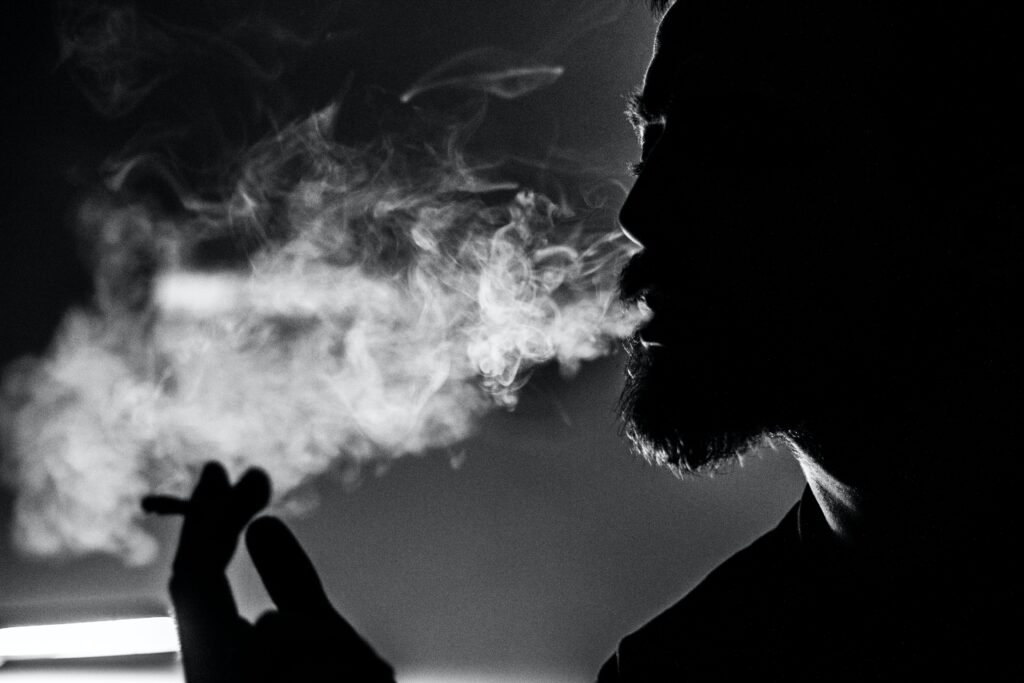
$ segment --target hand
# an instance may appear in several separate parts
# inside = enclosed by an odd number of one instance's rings
[[[233,487],[224,469],[217,462],[206,465],[188,504],[170,582],[170,592],[177,616],[186,680],[190,683],[256,683],[285,682],[379,683],[394,682],[393,671],[331,606],[311,561],[284,523],[273,517],[262,517],[248,524],[270,499],[270,482],[264,471],[250,468]],[[266,613],[253,624],[240,617],[225,573],[242,531],[247,525],[246,544],[258,572],[277,609]]]

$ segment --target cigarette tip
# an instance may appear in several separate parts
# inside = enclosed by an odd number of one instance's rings
[[[177,497],[164,495],[149,495],[142,498],[141,505],[142,510],[147,513],[159,515],[184,515],[188,509],[188,501]]]

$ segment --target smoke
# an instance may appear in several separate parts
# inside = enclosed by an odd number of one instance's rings
[[[98,115],[138,129],[77,206],[73,220],[93,274],[92,304],[68,311],[44,355],[17,360],[0,374],[0,444],[4,453],[2,477],[15,489],[14,536],[19,549],[39,557],[107,552],[139,565],[155,557],[155,540],[142,528],[138,500],[149,492],[187,495],[201,463],[217,458],[235,474],[249,466],[264,467],[274,480],[277,506],[294,506],[305,482],[331,470],[352,481],[366,468],[381,469],[400,456],[449,447],[470,435],[483,412],[513,408],[533,366],[555,360],[566,374],[608,351],[643,320],[645,312],[619,303],[616,276],[632,251],[592,192],[572,202],[523,179],[537,170],[512,153],[502,163],[471,157],[463,150],[482,113],[478,99],[457,122],[435,121],[420,107],[401,108],[416,124],[357,146],[336,104],[284,126],[295,106],[284,79],[306,50],[336,48],[358,27],[333,18],[340,8],[329,4],[297,29],[258,14],[225,28],[199,30],[123,4],[72,0],[57,4],[62,68]],[[555,82],[562,73],[552,50],[531,58],[495,47],[463,52],[416,80],[400,100],[406,103],[429,90],[513,100]],[[605,0],[573,16],[558,35],[571,41],[608,18]],[[276,130],[252,145],[254,130]]]
[[[61,3],[58,31],[60,42],[60,61],[68,65],[71,79],[97,112],[111,118],[121,117],[133,110],[172,73],[174,63],[180,60],[180,44],[131,6],[113,7],[90,3],[66,3]]]
[[[461,53],[429,71],[416,81],[401,97],[402,102],[407,103],[417,96],[432,90],[455,88],[483,92],[505,99],[515,99],[555,82],[564,74],[564,68],[560,66],[537,63],[505,49],[494,47],[483,47]]]
[[[553,359],[569,375],[583,362],[606,353],[642,320],[643,312],[619,304],[615,280],[631,249],[610,224],[502,177],[501,166],[470,163],[461,150],[458,134],[434,143],[397,138],[354,147],[337,141],[338,107],[332,106],[252,146],[231,175],[230,191],[217,195],[193,193],[158,157],[137,156],[112,167],[104,186],[83,200],[76,217],[93,265],[96,295],[93,306],[68,312],[47,354],[8,366],[2,381],[0,432],[7,457],[7,477],[16,488],[15,537],[19,548],[36,555],[112,552],[135,564],[153,559],[156,543],[139,525],[138,498],[152,490],[185,495],[200,463],[218,458],[235,472],[253,464],[269,471],[281,501],[311,478],[332,469],[353,472],[409,454],[449,446],[469,436],[479,415],[497,406],[512,408],[531,367]]]

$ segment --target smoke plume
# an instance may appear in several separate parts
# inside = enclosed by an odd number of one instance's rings
[[[479,98],[514,99],[553,84],[563,72],[552,50],[532,57],[493,47],[465,51],[422,76],[404,92],[399,134],[355,133],[356,123],[380,124],[387,116],[344,118],[338,103],[301,119],[287,79],[308,80],[303,55],[332,55],[359,26],[343,22],[344,7],[328,3],[293,29],[259,13],[225,28],[214,20],[197,29],[117,1],[61,0],[58,22],[61,67],[97,114],[124,127],[130,139],[75,208],[74,222],[94,278],[92,304],[68,311],[44,355],[17,360],[0,375],[0,433],[4,480],[15,489],[14,536],[19,549],[41,556],[110,552],[138,565],[154,557],[156,544],[140,525],[139,499],[148,492],[187,495],[201,463],[217,458],[236,475],[247,466],[261,466],[273,477],[277,505],[292,503],[306,481],[331,470],[353,479],[367,466],[377,469],[404,455],[450,446],[470,435],[479,416],[494,407],[512,408],[532,366],[553,360],[569,375],[584,361],[605,354],[645,316],[618,301],[616,279],[631,247],[591,197],[570,202],[509,166],[520,155],[504,153],[505,164],[467,154],[466,140],[484,112]],[[410,100],[434,91],[474,98],[462,115],[435,118]],[[551,44],[561,49],[610,15],[604,1],[576,14]]]
[[[537,63],[507,50],[494,47],[485,47],[471,50],[450,59],[423,75],[401,97],[402,102],[407,103],[416,97],[428,91],[453,88],[480,91],[504,99],[515,99],[554,82],[563,75],[565,69],[561,66]]]
[[[155,543],[139,525],[138,498],[151,491],[186,494],[198,465],[215,457],[235,472],[254,464],[269,471],[280,499],[325,470],[349,470],[452,444],[471,434],[476,417],[495,406],[512,407],[530,368],[553,359],[569,374],[583,361],[602,355],[638,324],[644,315],[617,302],[615,279],[630,250],[618,233],[560,202],[500,177],[500,167],[470,164],[452,138],[445,145],[384,139],[358,147],[341,144],[333,132],[338,112],[334,106],[285,128],[250,149],[234,173],[230,191],[216,197],[188,191],[166,164],[145,155],[120,162],[77,210],[77,223],[89,246],[97,293],[92,307],[69,311],[45,356],[17,361],[3,374],[0,423],[7,460],[6,475],[16,488],[15,535],[19,548],[38,555],[114,552],[134,564],[154,557]]]

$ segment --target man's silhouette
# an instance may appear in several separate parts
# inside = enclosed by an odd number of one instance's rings
[[[1017,16],[993,2],[892,7],[882,2],[681,2],[666,9],[645,83],[630,109],[644,148],[636,182],[621,212],[622,227],[643,249],[622,275],[623,296],[647,301],[655,317],[633,338],[623,408],[628,434],[641,453],[682,473],[707,470],[768,439],[795,449],[809,484],[803,499],[777,528],[729,560],[674,606],[625,639],[599,673],[599,682],[675,680],[931,680],[953,674],[984,680],[1020,674],[1014,643],[1021,613],[1016,502],[1020,378],[1019,285],[1024,64]],[[209,466],[200,481],[185,523],[172,586],[190,681],[243,679],[272,680],[388,680],[391,672],[327,604],[309,562],[281,523],[263,519],[249,527],[246,540],[280,612],[251,627],[238,619],[222,572],[242,530],[267,500],[266,477],[252,472],[232,487],[220,467]],[[290,662],[302,678],[261,664],[275,648],[284,657],[309,634],[334,643],[322,660]]]

